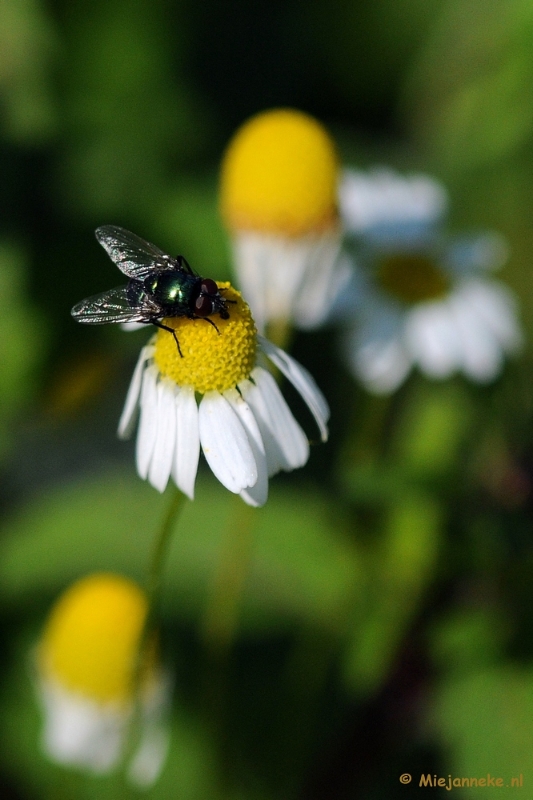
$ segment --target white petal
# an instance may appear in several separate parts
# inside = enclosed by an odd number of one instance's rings
[[[434,378],[446,378],[462,366],[462,345],[453,314],[447,301],[435,303],[424,303],[414,308],[407,316],[405,331],[405,342],[414,359],[425,373]]]
[[[157,430],[153,452],[149,467],[148,478],[150,482],[158,491],[163,492],[166,488],[171,471],[176,443],[176,402],[177,386],[168,379],[161,379],[157,385]]]
[[[136,420],[136,416],[138,408],[138,402],[140,393],[145,362],[151,358],[155,351],[155,347],[148,345],[142,349],[133,374],[128,391],[123,411],[118,426],[118,436],[123,439],[128,438],[131,434]]]
[[[471,378],[480,382],[490,381],[496,376],[503,366],[503,353],[496,339],[490,329],[479,315],[468,299],[458,293],[450,298],[450,307],[454,316],[456,327],[462,343],[462,366],[465,373]]]
[[[147,722],[144,727],[140,745],[128,769],[128,777],[131,782],[142,788],[150,787],[157,779],[167,756],[170,742],[170,731],[167,723]]]
[[[242,232],[235,235],[232,242],[233,248],[233,260],[238,278],[239,285],[252,311],[258,330],[263,330],[268,318],[265,297],[265,285],[268,278],[267,268],[269,256],[268,249],[264,244],[264,236],[250,232]]]
[[[506,286],[495,281],[472,280],[464,283],[461,293],[498,340],[503,349],[508,353],[514,352],[522,346],[522,336],[517,319],[517,305],[515,297]]]
[[[399,338],[380,339],[376,338],[357,345],[353,344],[353,334],[347,348],[351,353],[351,360],[356,374],[362,381],[370,392],[380,395],[394,392],[405,380],[412,366],[411,360]]]
[[[265,277],[265,296],[268,319],[288,319],[292,318],[292,312],[294,299],[304,279],[309,262],[312,257],[316,244],[314,237],[297,237],[293,239],[280,236],[269,236],[269,262],[268,271]]]
[[[65,765],[72,765],[84,768],[100,774],[108,772],[116,766],[120,758],[129,717],[128,713],[111,704],[101,704],[71,692],[54,682],[44,679],[39,685],[39,691],[44,709],[44,727],[42,737],[42,745],[45,752],[53,761]]]
[[[257,366],[252,372],[253,381],[246,381],[239,385],[245,399],[252,409],[260,430],[265,449],[269,476],[282,469],[288,471],[303,466],[309,458],[309,445],[306,435],[294,418],[275,380],[268,371]]]
[[[40,678],[37,682],[37,690],[44,710],[44,725],[42,735],[42,747],[47,756],[56,763],[81,768],[97,774],[106,774],[120,765],[131,718],[131,707],[124,707],[120,704],[99,702],[73,692],[54,680]],[[168,712],[170,705],[171,683],[167,675],[161,670],[154,678],[149,690],[142,700],[142,714],[139,746],[128,769],[128,777],[139,786],[147,788],[158,776],[168,751],[169,737]]]
[[[280,318],[293,319],[296,325],[305,329],[315,328],[324,322],[341,287],[346,284],[351,274],[351,262],[340,258],[341,242],[341,230],[309,235],[294,238],[280,237],[277,250],[272,252],[272,266],[265,287],[265,292],[269,318]]]
[[[176,446],[172,474],[177,487],[192,500],[194,496],[194,488],[198,465],[200,449],[200,441],[198,415],[198,409],[193,388],[189,386],[183,386],[176,397]]]
[[[347,285],[352,273],[351,261],[340,254],[341,240],[340,232],[332,234],[324,234],[317,236],[312,249],[310,249],[309,258],[304,277],[294,296],[292,314],[295,324],[299,327],[305,329],[313,329],[322,324],[327,317],[335,300],[343,288]]]
[[[136,446],[136,453],[137,469],[141,478],[146,479],[155,445],[157,430],[157,379],[159,372],[154,364],[145,369],[142,383],[140,403],[141,414]]]
[[[268,472],[264,446],[258,425],[252,410],[236,389],[229,389],[224,395],[239,418],[245,429],[255,460],[257,468],[257,480],[254,486],[241,491],[241,496],[250,506],[261,506],[265,504],[268,496]]]
[[[146,327],[146,323],[138,322],[125,322],[120,324],[121,329],[126,332],[131,332],[136,331],[142,328]]]
[[[256,384],[249,380],[245,380],[239,384],[239,388],[248,404],[252,410],[260,431],[265,451],[267,470],[269,478],[281,470],[289,470],[293,468],[288,464],[281,448],[272,433],[273,423],[270,412],[261,393]]]
[[[162,669],[155,679],[148,697],[143,697],[143,711],[141,735],[139,744],[128,769],[128,778],[140,788],[146,788],[152,785],[158,777],[167,755],[170,742],[170,734],[169,715],[172,684],[168,675]]]
[[[257,468],[253,453],[246,432],[239,418],[226,399],[216,391],[210,391],[203,396],[199,408],[199,426],[201,446],[208,464],[219,481],[232,492],[238,493],[243,489],[255,485],[257,478]]]
[[[302,324],[314,325],[320,322],[327,310],[321,306],[332,303],[326,292],[319,294],[318,290],[308,304],[304,299],[304,285],[314,285],[313,272],[327,266],[331,273],[339,248],[339,239],[337,235],[289,237],[245,231],[236,235],[233,240],[234,260],[241,288],[251,308],[258,330],[262,331],[270,319],[291,319],[295,310],[295,303],[299,300],[297,315]],[[333,278],[328,285],[329,292],[337,285]]]
[[[368,301],[361,312],[362,319],[360,325],[349,333],[345,340],[345,353],[347,361],[356,377],[361,380],[369,391],[375,394],[388,394],[396,390],[406,378],[412,366],[412,360],[403,342],[405,315],[403,311],[390,304]]]
[[[377,167],[367,172],[347,169],[343,172],[339,190],[340,211],[347,229],[357,233],[362,233],[375,226],[412,222],[430,224],[444,215],[447,205],[447,195],[443,186],[429,176],[422,174],[402,175],[384,167]]]
[[[259,335],[258,339],[262,349],[270,359],[293,385],[300,394],[308,406],[316,421],[320,431],[322,441],[327,441],[328,436],[327,421],[330,415],[329,407],[322,393],[310,373],[294,359],[263,337]]]

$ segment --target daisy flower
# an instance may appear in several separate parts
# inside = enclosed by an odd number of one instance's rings
[[[134,679],[140,638],[147,612],[145,593],[132,581],[116,574],[102,573],[85,577],[70,586],[52,608],[37,649],[37,688],[44,715],[42,746],[48,757],[56,763],[104,775],[119,766],[127,745],[128,732],[134,711]],[[141,737],[128,769],[129,778],[139,786],[147,786],[156,781],[166,756],[169,734],[166,718],[170,701],[170,684],[156,657],[155,648],[141,682]]]
[[[221,169],[220,204],[223,218],[231,234],[235,267],[240,287],[248,300],[260,332],[271,321],[290,321],[302,328],[314,328],[324,320],[333,300],[349,275],[349,268],[340,256],[341,231],[337,208],[338,161],[334,145],[326,130],[313,118],[301,112],[289,109],[276,109],[261,113],[246,122],[237,132],[226,150]]]
[[[346,359],[355,376],[373,393],[386,394],[397,390],[415,365],[431,379],[443,379],[459,371],[475,382],[485,383],[494,379],[502,369],[505,356],[518,351],[522,340],[514,295],[504,284],[493,279],[489,273],[503,264],[507,255],[506,243],[495,233],[463,238],[446,237],[438,228],[447,206],[446,192],[435,180],[419,175],[404,178],[388,170],[377,170],[368,174],[347,170],[340,187],[341,212],[346,230],[354,234],[354,273],[351,297],[356,319],[345,340]]]
[[[162,492],[171,476],[180,490],[192,499],[201,448],[213,473],[226,488],[239,495],[250,505],[259,506],[266,503],[269,477],[281,470],[289,471],[305,464],[309,456],[309,444],[306,436],[294,418],[266,364],[267,358],[291,381],[309,407],[317,423],[323,442],[327,439],[328,406],[312,377],[298,362],[258,334],[250,310],[238,292],[227,283],[218,283],[230,308],[229,319],[223,319],[215,315],[216,325],[185,317],[165,318],[164,324],[174,329],[179,342],[180,354],[174,336],[161,329],[142,350],[132,380],[119,426],[119,435],[124,438],[131,435],[139,409],[140,418],[136,452],[137,468],[140,476]]]

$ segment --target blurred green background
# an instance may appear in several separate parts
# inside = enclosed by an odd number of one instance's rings
[[[115,428],[135,358],[148,334],[75,325],[68,312],[75,301],[118,283],[117,271],[94,240],[94,227],[111,222],[132,229],[171,253],[182,252],[200,272],[223,280],[231,277],[229,246],[217,212],[218,168],[223,149],[237,126],[256,111],[290,105],[315,115],[330,128],[345,164],[363,168],[378,163],[438,176],[451,192],[451,225],[458,230],[495,228],[508,238],[512,255],[501,275],[520,297],[527,348],[494,385],[480,389],[459,378],[433,385],[416,374],[390,403],[366,395],[341,366],[331,331],[296,335],[292,353],[316,376],[332,407],[331,439],[298,474],[275,477],[268,505],[255,513],[221,684],[216,726],[206,710],[203,675],[213,649],[205,614],[236,504],[207,471],[201,473],[197,500],[188,505],[175,537],[165,579],[162,636],[164,658],[175,674],[172,749],[160,781],[145,797],[332,800],[406,797],[418,791],[419,774],[523,777],[523,789],[499,789],[498,796],[533,793],[533,369],[531,344],[533,332],[533,2],[529,0],[229,0],[225,2],[5,0],[0,4],[0,511],[0,721],[0,798],[116,798],[113,779],[92,779],[47,763],[38,748],[40,722],[28,662],[49,606],[68,583],[94,569],[114,569],[143,581],[151,542],[167,501],[135,475],[132,445],[117,442]],[[492,797],[496,790],[476,788],[476,798]],[[412,773],[412,785],[400,784],[401,773]],[[453,789],[459,798],[475,790]]]

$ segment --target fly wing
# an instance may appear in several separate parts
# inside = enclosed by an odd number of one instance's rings
[[[156,246],[146,241],[137,235],[118,226],[106,225],[96,229],[95,234],[98,241],[104,248],[111,259],[125,275],[142,281],[146,277],[153,271],[162,272],[180,268],[177,261]]]
[[[86,299],[75,305],[71,311],[72,317],[79,322],[87,324],[99,324],[129,322],[148,322],[146,312],[140,302],[132,307],[127,292],[127,284]]]

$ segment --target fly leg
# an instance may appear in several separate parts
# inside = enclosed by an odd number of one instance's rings
[[[152,324],[160,329],[170,332],[173,336],[177,346],[180,357],[183,357],[179,343],[179,341],[174,328],[167,326],[162,323],[158,321],[151,320]]]
[[[208,317],[202,317],[201,319],[205,320],[207,322],[213,326],[219,335],[220,335],[220,332],[218,328],[214,322]]]
[[[213,326],[220,336],[220,332],[218,328],[214,322],[208,317],[200,316],[196,314],[192,313],[187,317],[190,319],[198,320],[202,320],[207,322]]]

